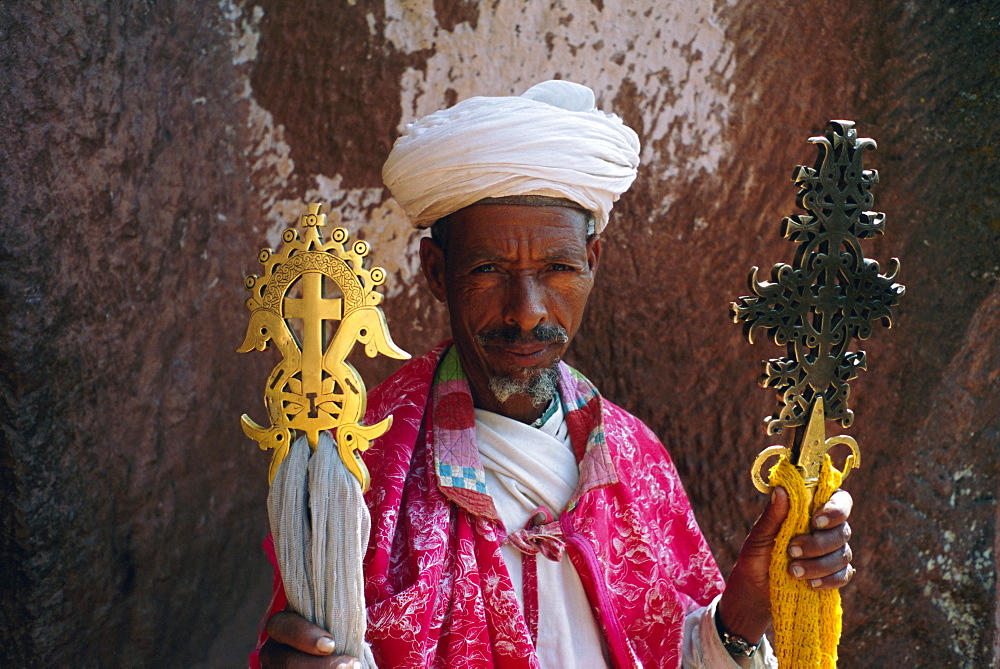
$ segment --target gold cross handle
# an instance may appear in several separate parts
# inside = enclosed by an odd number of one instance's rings
[[[856,440],[849,436],[841,435],[826,439],[823,398],[818,395],[813,404],[809,420],[799,448],[799,454],[797,460],[790,448],[778,445],[768,447],[761,452],[754,461],[751,473],[755,487],[762,493],[769,493],[772,487],[764,479],[762,473],[765,462],[773,457],[783,455],[798,468],[808,489],[813,489],[817,484],[823,457],[832,447],[841,444],[848,446],[851,452],[847,457],[841,475],[845,480],[851,471],[861,467],[861,454]]]
[[[374,425],[366,426],[355,424],[342,426],[337,431],[337,439],[338,451],[346,467],[359,481],[363,493],[367,491],[370,485],[370,473],[359,454],[365,451],[370,447],[371,441],[385,433],[392,426],[393,418],[391,415]]]

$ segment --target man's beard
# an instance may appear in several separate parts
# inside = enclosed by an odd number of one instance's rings
[[[516,378],[508,376],[492,376],[489,381],[489,387],[498,401],[502,403],[507,401],[512,396],[521,394],[528,395],[531,399],[533,406],[540,407],[548,405],[556,394],[558,385],[557,361],[552,367],[537,370],[537,373],[525,378]]]
[[[503,403],[515,395],[526,395],[530,397],[534,406],[539,407],[547,405],[557,393],[559,375],[557,369],[558,357],[549,368],[525,370],[525,375],[509,376],[492,376],[489,381],[489,388],[499,402]],[[538,325],[529,332],[524,334],[518,326],[499,327],[479,334],[476,339],[484,347],[499,343],[510,345],[528,343],[564,343],[568,341],[568,334],[563,327],[548,325]]]

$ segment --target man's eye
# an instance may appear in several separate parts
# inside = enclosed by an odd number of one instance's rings
[[[554,263],[550,266],[553,271],[561,272],[574,271],[574,267],[570,265],[559,263]]]
[[[474,273],[488,273],[495,272],[497,268],[496,264],[491,263],[487,263],[474,267],[472,271]]]

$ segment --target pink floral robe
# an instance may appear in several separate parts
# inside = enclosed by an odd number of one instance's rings
[[[369,640],[379,667],[537,668],[532,640],[499,548],[507,536],[485,487],[485,478],[476,447],[472,398],[455,354],[443,359],[446,343],[406,365],[369,393],[367,419],[369,425],[392,413],[393,427],[364,455],[373,483],[366,497],[372,517],[372,533],[365,564]],[[580,468],[579,488],[559,518],[567,553],[580,575],[606,644],[611,664],[616,667],[680,667],[684,616],[707,603],[722,590],[723,580],[699,528],[670,457],[655,435],[636,418],[601,397],[584,377],[562,363],[560,390],[570,434]],[[265,619],[287,605],[276,566],[275,596]],[[269,538],[266,547],[275,562]]]

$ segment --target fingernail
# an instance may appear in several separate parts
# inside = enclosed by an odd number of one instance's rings
[[[820,515],[815,520],[815,526],[820,529],[824,528],[829,525],[829,518],[824,515]]]
[[[334,652],[335,648],[335,643],[333,639],[329,637],[322,637],[316,641],[316,649],[321,652],[326,653],[330,653]]]
[[[810,581],[810,585],[814,588],[819,588],[822,584],[822,580],[820,579],[814,579]]]
[[[793,576],[798,577],[802,577],[804,574],[804,568],[798,565],[794,565],[791,569]]]
[[[795,545],[789,546],[789,555],[794,558],[798,558],[798,557],[802,556],[803,552],[802,548]]]

